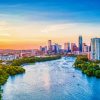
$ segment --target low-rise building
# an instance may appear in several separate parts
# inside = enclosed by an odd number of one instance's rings
[[[17,57],[16,55],[0,55],[0,60],[5,61],[11,61],[18,58]]]

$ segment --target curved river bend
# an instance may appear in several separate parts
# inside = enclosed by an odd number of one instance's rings
[[[24,68],[26,69],[26,73],[22,75],[17,75],[14,77],[9,77],[8,81],[3,87],[4,90],[3,95],[3,100],[100,100],[100,79],[97,79],[93,77],[91,78],[81,73],[81,71],[77,70],[75,70],[72,66],[75,60],[76,59],[71,57],[69,58],[64,58],[57,60],[44,62],[33,64],[35,65],[25,65]]]

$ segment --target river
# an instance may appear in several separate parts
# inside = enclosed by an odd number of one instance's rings
[[[26,73],[24,74],[14,76],[9,78],[7,82],[3,87],[3,100],[100,100],[100,79],[98,79],[94,77],[88,77],[85,75],[79,70],[74,69],[73,66],[72,66],[76,58],[70,57],[66,58],[62,58],[58,60],[43,62],[22,66],[26,69]]]

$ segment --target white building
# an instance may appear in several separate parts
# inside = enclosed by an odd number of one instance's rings
[[[16,57],[18,56],[12,55],[0,55],[0,60],[5,61],[11,61],[18,58]]]
[[[91,41],[91,59],[94,60],[100,60],[100,38],[92,38]]]

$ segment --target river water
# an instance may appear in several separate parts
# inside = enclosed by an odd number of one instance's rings
[[[64,58],[57,60],[50,61],[37,63],[36,64],[26,65],[22,66],[26,69],[26,73],[25,74],[17,75],[13,77],[9,77],[8,81],[3,87],[4,91],[3,92],[3,100],[100,100],[100,79],[98,79],[94,77],[91,78],[81,73],[81,71],[74,69],[72,66],[75,60],[75,58],[69,57],[68,58]]]

